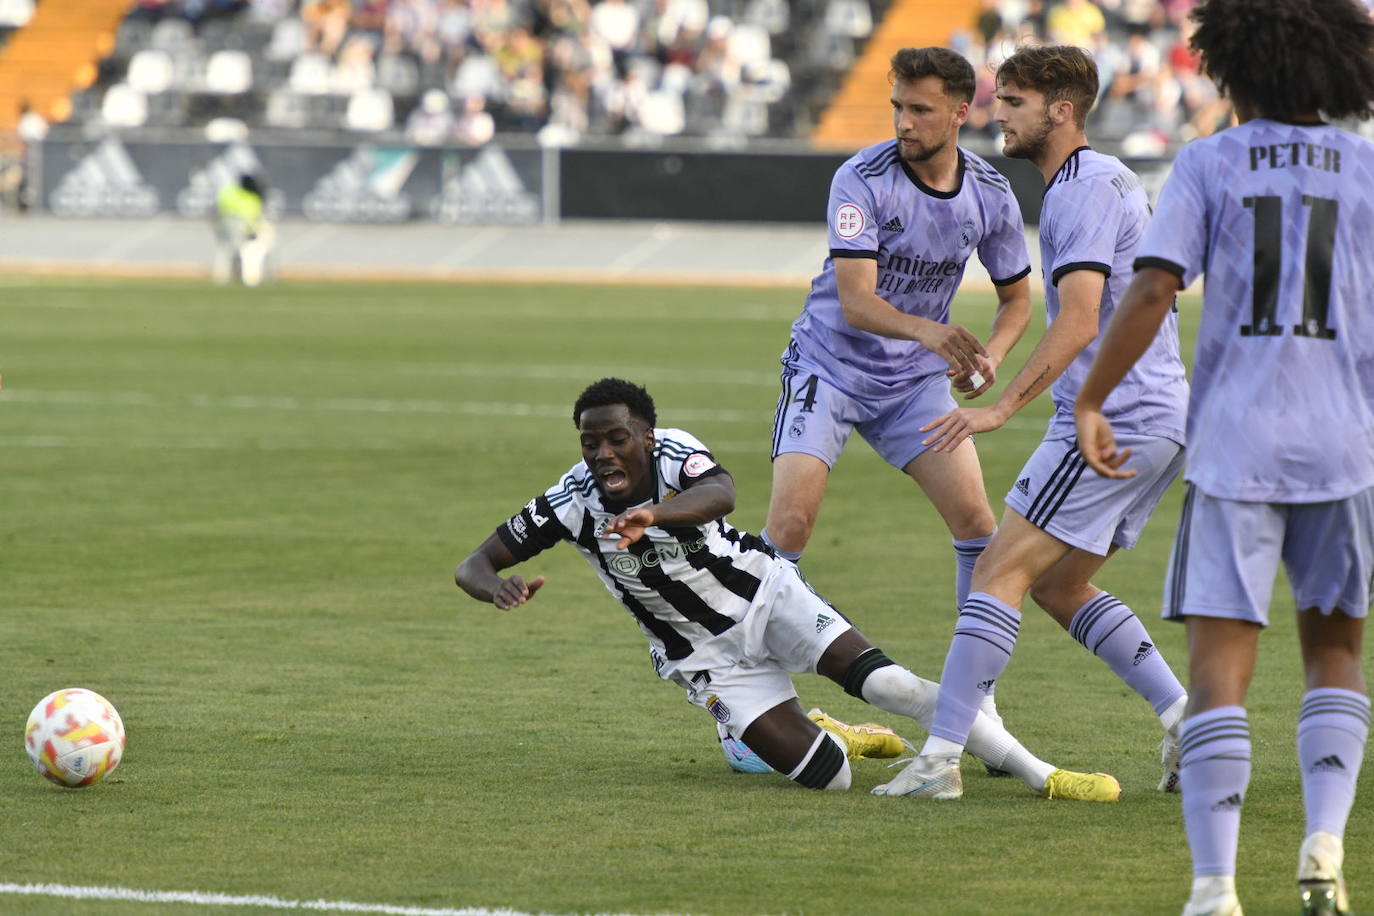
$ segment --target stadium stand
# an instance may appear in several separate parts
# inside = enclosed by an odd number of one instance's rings
[[[740,140],[755,137],[804,137],[890,0],[435,0],[256,0],[139,0],[121,24],[88,88],[72,80],[74,122],[115,129],[201,126],[223,117],[241,118],[248,128],[399,134],[428,117],[430,142],[462,142],[490,135],[480,124],[488,119],[494,132],[539,132],[544,143],[572,143],[585,136],[623,136],[630,140],[678,134]],[[436,138],[433,125],[446,115],[453,129]],[[477,117],[477,129],[461,129]]]
[[[739,143],[755,138],[808,138],[818,146],[851,147],[881,139],[891,131],[885,106],[873,103],[886,89],[887,57],[895,46],[947,43],[971,58],[981,81],[967,135],[994,139],[992,70],[1008,50],[1025,41],[1067,41],[1091,48],[1101,67],[1103,94],[1094,135],[1122,141],[1132,155],[1159,154],[1222,123],[1228,113],[1186,47],[1190,0],[560,0],[140,0],[49,0],[0,0],[0,31],[22,25],[0,55],[0,129],[13,127],[25,102],[49,118],[120,130],[203,125],[225,118],[240,119],[246,128],[421,136],[430,144],[483,141],[485,128],[454,132],[474,114],[494,132],[537,132],[546,145],[569,144],[587,136],[621,137],[630,142],[678,134]]]
[[[304,131],[432,145],[479,145],[501,133],[536,134],[543,145],[570,145],[586,138],[612,138],[630,145],[652,144],[667,136],[699,137],[729,147],[766,139],[803,140],[824,148],[855,148],[891,134],[885,94],[888,55],[900,45],[947,44],[971,59],[981,80],[963,140],[979,151],[994,151],[999,138],[992,119],[995,65],[1017,44],[1038,41],[1078,43],[1092,50],[1102,74],[1102,96],[1091,126],[1100,143],[1129,156],[1161,156],[1227,122],[1229,110],[1187,49],[1189,0],[135,0],[0,0],[0,137],[13,137],[22,110],[79,126],[91,133],[212,126],[218,134]],[[11,138],[0,151],[0,172],[23,143]]]

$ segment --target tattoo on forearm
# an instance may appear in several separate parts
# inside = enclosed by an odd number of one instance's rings
[[[1042,369],[1040,374],[1025,388],[1018,394],[1018,400],[1024,400],[1028,398],[1036,387],[1049,373],[1051,367],[1047,366]]]

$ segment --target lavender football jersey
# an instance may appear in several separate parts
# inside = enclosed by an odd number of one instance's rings
[[[813,283],[802,314],[792,325],[793,338],[803,355],[826,369],[829,382],[849,395],[860,399],[889,397],[922,378],[948,368],[946,360],[915,342],[888,338],[854,328],[846,321],[837,293],[834,265],[837,258],[872,258],[878,263],[876,294],[902,312],[946,323],[968,259],[975,251],[996,285],[1008,285],[1028,275],[1030,268],[1019,207],[1007,180],[981,158],[961,148],[958,186],[951,192],[937,191],[922,183],[901,158],[895,139],[863,149],[840,167],[832,181],[828,210],[830,255]]]
[[[1329,125],[1302,126],[1257,119],[1188,145],[1177,158],[1135,263],[1172,270],[1186,284],[1205,273],[1204,303],[1193,368],[1194,376],[1188,423],[1190,450],[1186,478],[1205,494],[1231,500],[1302,503],[1343,499],[1374,485],[1374,277],[1374,144]]]
[[[1039,229],[1048,322],[1053,322],[1060,310],[1058,283],[1066,274],[1083,269],[1098,271],[1106,276],[1099,312],[1099,328],[1105,330],[1133,275],[1132,261],[1149,218],[1148,197],[1135,174],[1114,157],[1082,147],[1072,153],[1047,186]],[[1167,438],[1184,445],[1188,386],[1180,352],[1176,314],[1171,311],[1153,342],[1104,404],[1104,413],[1118,432]],[[1046,438],[1075,437],[1073,405],[1098,349],[1101,335],[1083,350],[1054,383],[1051,392],[1056,409]]]

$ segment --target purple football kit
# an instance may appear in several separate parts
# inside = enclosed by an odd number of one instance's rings
[[[1188,418],[1190,453],[1185,477],[1189,486],[1166,587],[1165,614],[1220,616],[1267,623],[1270,594],[1279,561],[1285,563],[1299,607],[1340,608],[1351,616],[1367,615],[1374,564],[1374,315],[1367,302],[1374,283],[1374,143],[1330,125],[1295,125],[1258,118],[1191,144],[1181,152],[1161,195],[1155,219],[1140,246],[1137,264],[1169,269],[1186,285],[1206,274]]]
[[[1113,546],[1131,548],[1169,485],[1182,468],[1188,386],[1180,353],[1176,315],[1171,311],[1153,342],[1103,406],[1121,445],[1133,449],[1129,465],[1138,475],[1127,480],[1109,480],[1089,471],[1077,447],[1072,405],[1097,351],[1099,338],[1093,340],[1067,367],[1050,390],[1056,408],[1043,441],[1028,460],[1007,496],[1007,504],[1029,521],[1067,544],[1103,556]],[[1047,186],[1040,224],[1040,241],[1048,323],[1060,313],[1059,281],[1076,270],[1092,270],[1105,275],[1098,326],[1105,328],[1133,276],[1132,260],[1149,218],[1148,198],[1137,177],[1116,158],[1082,146],[1070,155]]]
[[[774,425],[773,456],[794,451],[815,456],[833,467],[852,429],[856,429],[887,462],[901,469],[924,450],[919,426],[955,407],[945,378],[946,360],[916,342],[889,338],[851,327],[839,301],[834,265],[838,258],[867,258],[877,261],[876,294],[901,311],[946,324],[969,257],[976,254],[996,285],[1009,285],[1028,275],[1030,268],[1019,207],[1006,179],[980,157],[959,148],[959,179],[954,191],[940,192],[924,184],[901,158],[895,139],[863,149],[839,168],[832,182],[828,210],[830,253],[812,287],[783,357],[782,390]]]

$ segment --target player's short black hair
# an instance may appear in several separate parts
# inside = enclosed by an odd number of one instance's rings
[[[1083,49],[1067,45],[1025,46],[1019,48],[1000,65],[995,73],[998,84],[1007,83],[1043,94],[1047,103],[1067,101],[1073,103],[1075,122],[1081,130],[1096,100],[1099,88],[1099,77],[1096,65],[1091,55]]]
[[[889,79],[893,82],[899,81],[912,82],[928,77],[937,77],[942,81],[946,95],[968,102],[972,101],[976,86],[976,78],[971,64],[959,53],[943,47],[902,48],[891,57]]]
[[[656,425],[656,408],[653,400],[645,388],[619,378],[607,377],[592,383],[579,396],[575,403],[572,416],[575,427],[580,427],[580,415],[588,408],[624,404],[631,414],[647,423],[651,429]]]
[[[1319,111],[1332,118],[1369,118],[1374,100],[1374,19],[1358,0],[1205,0],[1189,13],[1197,27],[1190,40],[1191,47],[1201,55],[1203,70],[1232,101],[1252,114],[1286,122]]]

